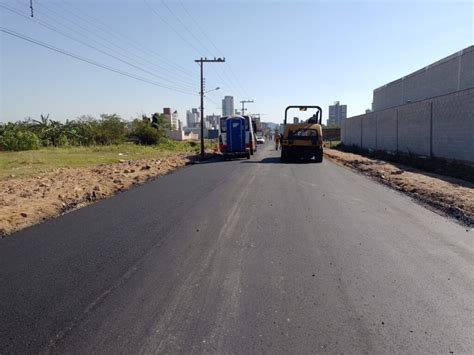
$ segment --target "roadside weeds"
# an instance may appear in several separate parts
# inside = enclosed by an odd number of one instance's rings
[[[474,227],[474,183],[433,173],[429,173],[400,164],[390,163],[382,160],[372,159],[359,155],[332,149],[325,149],[325,155],[330,159],[340,165],[345,166],[369,176],[386,185],[405,194],[442,213],[447,216],[452,217],[462,224],[468,227]]]

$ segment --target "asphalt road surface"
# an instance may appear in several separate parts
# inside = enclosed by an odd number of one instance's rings
[[[472,353],[474,346],[474,233],[430,211],[397,192],[326,160],[321,164],[280,164],[271,144],[267,144],[250,160],[205,163],[188,167],[154,181],[0,240],[0,353],[212,353]]]

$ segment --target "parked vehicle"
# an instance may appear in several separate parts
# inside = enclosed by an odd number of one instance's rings
[[[257,149],[256,130],[256,125],[255,123],[250,116],[246,115],[244,115],[245,122],[246,134],[246,144],[250,151],[250,153],[252,156]]]
[[[251,155],[253,155],[256,150],[257,152],[257,143],[255,133],[255,129],[254,121],[253,123],[250,116],[233,116],[236,117],[242,117],[245,121],[245,142],[246,146],[249,150]],[[226,130],[226,126],[225,122],[227,118],[232,117],[230,116],[226,116],[221,118],[220,123],[220,131],[222,132]],[[223,135],[223,141],[225,145],[225,138]]]
[[[230,117],[222,117],[220,123],[219,148],[225,159],[228,159],[234,157],[246,157],[250,160],[250,149],[247,143],[248,134],[246,130],[246,121],[244,117],[238,116]]]
[[[266,142],[264,137],[262,136],[257,136],[257,144],[265,144],[265,142]]]

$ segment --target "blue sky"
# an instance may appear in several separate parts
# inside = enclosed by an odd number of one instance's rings
[[[0,7],[0,26],[105,65],[191,94],[185,94],[132,79],[79,61],[0,32],[1,121],[13,121],[49,113],[51,118],[61,120],[86,115],[97,116],[101,113],[116,113],[127,119],[146,113],[161,112],[163,106],[178,110],[181,119],[185,119],[185,110],[199,106],[199,66],[193,61],[201,56],[226,56],[226,64],[205,64],[206,90],[220,86],[220,91],[209,92],[204,114],[221,113],[220,102],[224,95],[233,95],[236,102],[245,99],[254,99],[254,104],[247,104],[252,113],[261,113],[263,121],[281,122],[284,109],[289,104],[317,104],[323,107],[323,118],[327,118],[328,105],[337,100],[348,105],[348,116],[362,113],[371,106],[373,89],[423,67],[474,43],[474,1],[437,1],[364,1],[190,1],[134,0],[122,1],[34,0],[35,20],[59,30],[89,45],[78,43],[32,21],[29,17],[29,0],[0,0],[0,4],[22,13],[25,18]],[[104,53],[120,57],[122,61],[112,58]]]

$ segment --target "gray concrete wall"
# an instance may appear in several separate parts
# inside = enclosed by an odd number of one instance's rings
[[[362,119],[363,115],[359,115],[361,116],[356,116],[351,119],[349,123],[349,140],[351,143],[351,145],[361,146],[362,142]]]
[[[348,131],[343,127],[345,127],[346,121],[347,120],[343,120],[341,123],[341,141],[344,141],[345,139],[345,133]]]
[[[474,87],[474,45],[434,63],[426,67],[374,90],[373,95],[373,110],[377,111],[406,104],[408,102],[414,102]]]
[[[412,104],[402,106],[398,108],[398,151],[404,153],[412,153],[426,156],[430,156],[430,132],[431,102],[422,101]]]
[[[396,109],[391,109],[387,110],[376,112],[377,120],[377,149],[382,150],[393,152],[398,152],[398,145],[397,140],[398,136],[397,125],[397,118],[398,114]]]
[[[472,88],[422,101],[421,101],[363,115],[347,118],[341,128],[342,142],[347,145],[351,145],[365,148],[420,155],[474,162],[474,88]]]
[[[462,91],[452,95],[439,97],[432,101],[433,107],[432,125],[433,139],[432,147],[433,147],[433,156],[470,161],[474,161],[474,89]]]
[[[461,61],[461,68],[468,68],[468,70],[463,70],[460,76],[460,88],[461,90],[466,89],[473,87],[474,87],[474,49],[470,50],[472,51],[467,52],[462,56]],[[474,48],[474,46],[472,47],[469,48]]]
[[[363,116],[361,121],[362,127],[362,147],[368,149],[377,149],[377,118],[375,113],[369,113]]]

